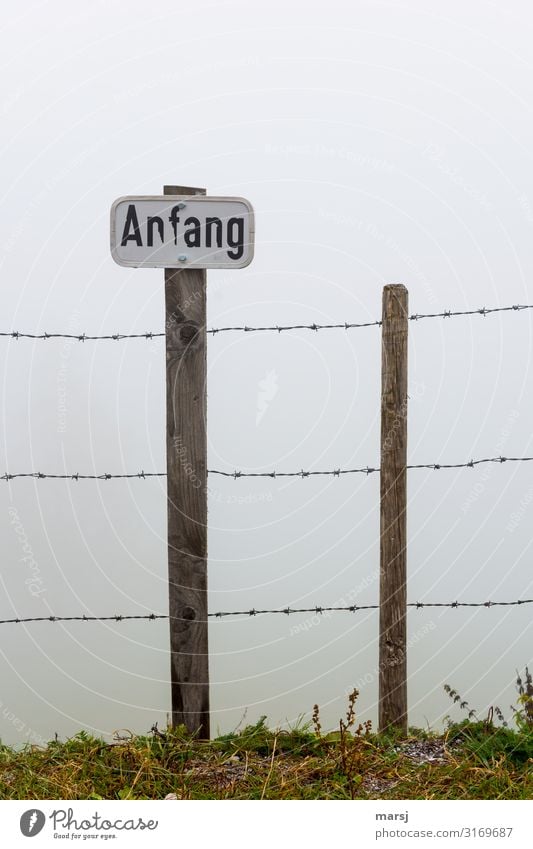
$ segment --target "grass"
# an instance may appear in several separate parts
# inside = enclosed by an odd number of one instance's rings
[[[533,728],[528,721],[518,722],[516,730],[493,724],[491,713],[486,721],[469,718],[460,723],[449,723],[446,733],[439,735],[411,728],[407,738],[372,732],[370,723],[355,725],[356,690],[350,699],[346,716],[334,733],[323,733],[317,705],[311,723],[286,730],[269,730],[264,717],[255,724],[208,742],[195,741],[183,726],[160,731],[156,725],[148,735],[132,735],[107,743],[83,731],[67,741],[51,741],[46,747],[26,746],[21,752],[0,744],[0,799],[164,799],[170,793],[178,799],[527,799],[533,798]]]

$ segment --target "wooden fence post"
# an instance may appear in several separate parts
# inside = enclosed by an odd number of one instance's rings
[[[172,725],[183,724],[200,739],[210,739],[209,702],[207,589],[207,535],[206,348],[206,270],[185,268],[165,268],[167,444],[168,552]],[[164,186],[164,195],[206,195],[204,189],[176,186]]]
[[[407,494],[406,456],[407,452],[408,322],[408,290],[402,285],[387,285],[383,290],[382,327],[381,424],[380,521],[380,615],[379,656],[379,730],[394,727],[407,734],[406,579],[406,516]]]

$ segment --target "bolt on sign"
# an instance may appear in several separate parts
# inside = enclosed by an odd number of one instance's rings
[[[166,195],[162,196],[122,197],[114,202],[111,209],[111,252],[116,263],[123,266],[137,267],[243,268],[253,260],[254,240],[254,213],[251,205],[246,199],[235,197],[179,196]]]

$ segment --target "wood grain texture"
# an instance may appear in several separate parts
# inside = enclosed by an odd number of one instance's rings
[[[380,625],[379,648],[379,727],[382,731],[392,726],[407,734],[406,581],[407,427],[408,353],[408,291],[403,285],[388,285],[383,291],[382,332],[381,446],[380,497],[381,501],[380,520]]]
[[[172,725],[183,724],[201,739],[210,739],[209,708],[208,630],[207,603],[207,453],[206,430],[207,401],[206,386],[206,273],[203,269],[165,269],[166,390],[167,398],[167,456],[168,552]],[[205,190],[178,186],[164,186],[164,193],[184,195],[205,194]]]

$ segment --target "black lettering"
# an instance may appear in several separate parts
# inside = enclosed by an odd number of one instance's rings
[[[244,218],[231,217],[227,223],[227,243],[234,251],[227,250],[228,255],[231,259],[238,260],[243,256],[244,250],[243,240],[244,240]],[[237,237],[234,236],[234,232],[235,226],[237,229]]]
[[[121,242],[122,247],[126,246],[128,241],[131,240],[135,241],[138,246],[142,246],[142,241],[135,205],[129,204]],[[133,233],[129,232],[131,227],[133,227]]]
[[[170,214],[169,221],[172,226],[174,234],[174,244],[177,245],[177,224],[180,220],[178,214],[179,210],[183,207],[183,204],[178,204],[173,207]]]
[[[222,223],[219,217],[206,217],[206,247],[212,247],[212,232],[213,226],[215,227],[216,237],[216,246],[221,249],[222,245]]]
[[[153,244],[153,235],[154,227],[157,226],[158,233],[162,244],[164,240],[164,227],[162,218],[157,216],[151,217],[149,216],[147,219],[147,245],[152,248]]]
[[[184,232],[184,238],[185,242],[188,247],[201,247],[201,239],[200,222],[198,218],[194,217],[189,217],[184,222],[185,226],[191,225],[191,229]]]

